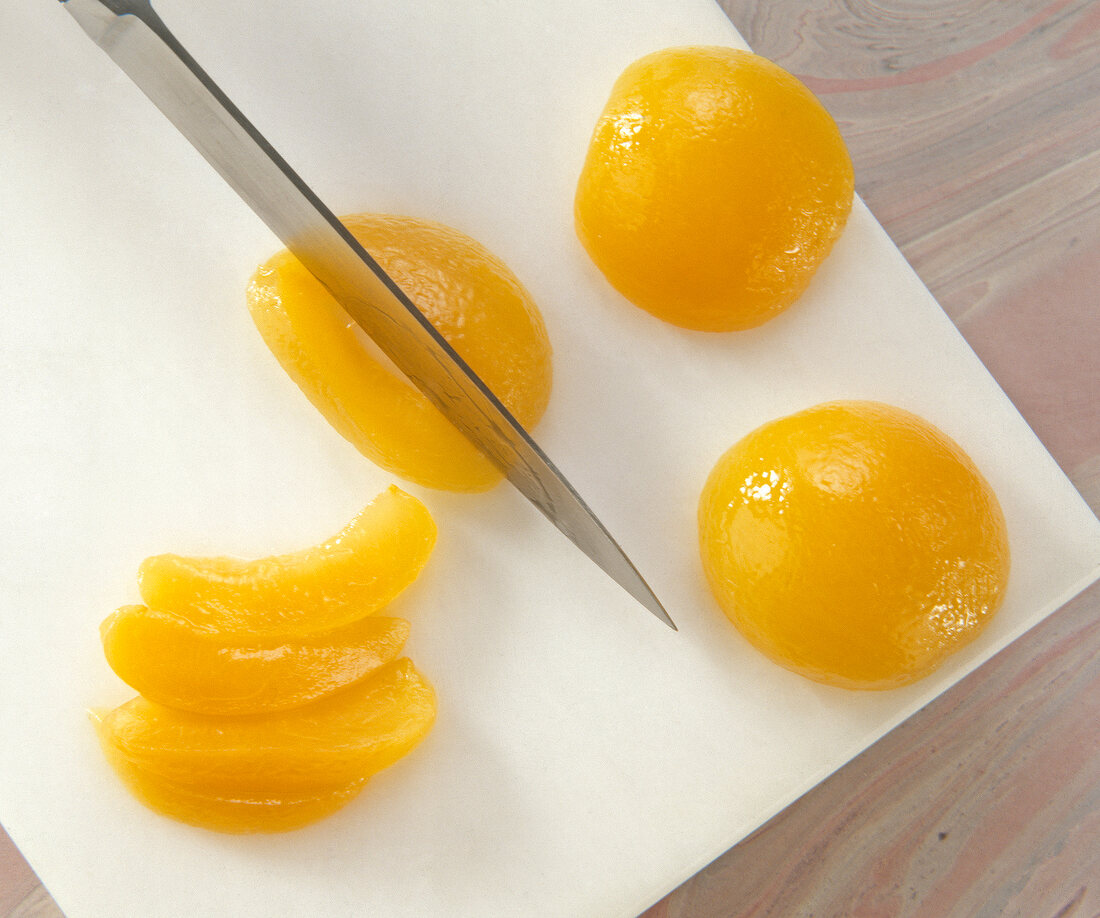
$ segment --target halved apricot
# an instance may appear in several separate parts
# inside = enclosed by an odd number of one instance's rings
[[[120,608],[101,624],[101,638],[108,663],[121,679],[151,701],[183,710],[218,715],[255,713],[295,708],[353,683],[398,656],[409,634],[409,623],[400,618],[369,616],[337,629],[290,638],[234,638],[198,629],[174,614],[136,605]]]
[[[139,569],[139,588],[144,603],[151,608],[170,612],[199,629],[226,634],[276,636],[291,636],[333,629],[356,620],[385,606],[416,579],[431,553],[438,530],[423,502],[392,486],[364,508],[340,533],[318,546],[293,553],[251,561],[223,557],[197,558],[168,554],[148,558]]]
[[[780,314],[800,297],[842,233],[854,201],[854,178],[850,156],[838,127],[826,109],[797,78],[758,55],[728,47],[690,46],[661,49],[636,60],[620,74],[594,130],[575,192],[575,221],[578,237],[595,265],[627,300],[663,320],[684,328],[716,332],[755,328]]]
[[[214,797],[260,799],[336,791],[379,772],[410,752],[426,735],[434,722],[436,707],[434,690],[407,658],[392,661],[361,682],[292,711],[242,716],[214,717],[171,709],[139,696],[97,718],[97,729],[109,759],[132,766],[131,781],[145,776]]]
[[[753,645],[784,667],[820,683],[854,689],[886,690],[922,679],[982,632],[1002,604],[1012,563],[1005,516],[991,486],[961,446],[927,420],[893,405],[850,399],[822,404],[766,423],[741,438],[716,463],[701,494],[698,513],[701,560],[708,582],[722,611]]]

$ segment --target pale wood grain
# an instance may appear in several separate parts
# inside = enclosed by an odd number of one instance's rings
[[[6,832],[0,826],[0,915],[9,915],[12,909],[33,890],[37,883],[37,878],[15,848]]]
[[[859,192],[1091,505],[1100,509],[1100,369],[1100,2],[1070,0],[722,0],[723,7],[753,47],[804,78],[834,113],[853,152]],[[1100,588],[1092,588],[647,912],[648,918],[951,918],[955,916],[1100,917]],[[5,835],[0,835],[0,918],[55,918],[60,914]]]
[[[63,914],[45,889],[40,884],[10,912],[6,918],[64,918]]]
[[[58,918],[60,911],[29,866],[16,849],[7,833],[0,826],[0,915],[4,918]]]

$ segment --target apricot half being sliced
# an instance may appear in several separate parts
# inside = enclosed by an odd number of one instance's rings
[[[259,799],[282,798],[337,791],[372,776],[410,752],[428,733],[436,716],[434,689],[406,657],[391,662],[361,682],[292,711],[232,717],[214,717],[175,710],[139,696],[102,716],[96,725],[109,760],[126,765],[123,777],[133,784],[148,775],[157,786],[181,787],[209,797]]]
[[[350,318],[325,289],[290,253],[282,250],[259,268],[246,290],[249,309],[258,331],[287,373],[336,430],[374,463],[405,479],[433,488],[469,492],[485,490],[502,480],[501,473],[424,396],[377,355]],[[533,428],[546,409],[551,389],[551,349],[542,317],[533,299],[507,265],[473,239],[445,225],[398,216],[363,214],[341,218],[349,230],[527,430]]]
[[[409,635],[409,623],[399,618],[369,616],[337,629],[298,637],[243,640],[201,630],[169,612],[128,605],[111,614],[100,627],[107,662],[121,679],[151,701],[183,710],[214,715],[247,714],[295,708],[353,683],[397,657]]]
[[[150,608],[170,612],[200,629],[225,634],[286,637],[328,630],[350,623],[385,606],[416,579],[431,553],[438,530],[424,503],[393,486],[373,500],[340,533],[314,548],[248,562],[226,557],[197,558],[166,554],[148,558],[139,569],[139,588],[144,603]]]

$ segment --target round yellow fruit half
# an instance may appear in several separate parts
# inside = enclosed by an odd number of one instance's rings
[[[848,688],[889,689],[924,677],[980,633],[1002,603],[1010,566],[1006,523],[993,490],[961,448],[937,428],[911,413],[878,402],[831,402],[763,425],[733,446],[717,463],[704,486],[699,507],[699,534],[703,566],[712,591],[724,612],[749,641],[778,663],[813,680]]]
[[[590,141],[575,195],[575,225],[583,247],[610,283],[631,302],[667,322],[693,330],[726,331],[756,327],[784,311],[801,295],[844,228],[853,202],[853,170],[844,140],[830,115],[808,89],[784,69],[756,55],[731,48],[705,46],[664,49],[632,63],[616,81]]]

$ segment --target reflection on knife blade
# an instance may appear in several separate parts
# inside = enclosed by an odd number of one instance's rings
[[[371,257],[205,73],[156,15],[149,0],[60,0],[80,25],[175,125],[413,383],[464,433],[547,518],[656,617],[675,629],[675,624],[625,553],[568,482],[502,404]]]

